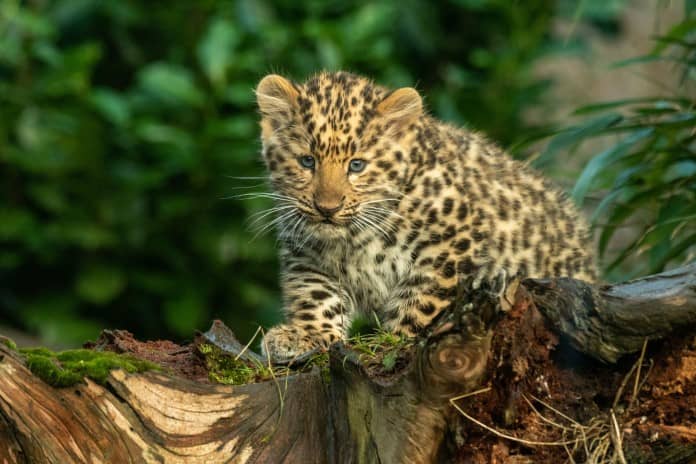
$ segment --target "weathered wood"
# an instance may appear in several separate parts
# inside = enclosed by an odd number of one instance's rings
[[[696,443],[696,339],[674,335],[674,329],[691,330],[696,310],[694,266],[624,284],[596,288],[566,279],[525,281],[517,293],[517,302],[509,312],[491,315],[492,301],[484,292],[467,296],[474,305],[441,319],[425,338],[399,353],[388,369],[381,359],[366,359],[348,345],[338,344],[330,348],[328,372],[308,368],[261,383],[230,386],[202,382],[199,370],[182,379],[190,369],[176,369],[172,357],[162,364],[167,371],[134,374],[114,370],[103,387],[89,380],[69,388],[54,389],[31,374],[19,353],[0,343],[0,463],[106,462],[307,463],[560,462],[568,457],[562,447],[528,445],[493,434],[490,430],[539,442],[566,440],[573,438],[543,419],[566,421],[539,403],[532,410],[527,402],[538,397],[581,424],[618,422],[627,452],[634,460],[662,444],[684,463],[693,457],[696,449],[675,443]],[[570,368],[555,357],[558,337],[551,326],[575,346],[607,362],[642,348],[644,338],[672,337],[672,342],[638,360],[644,369],[639,382],[631,378],[636,357],[614,366],[584,362]],[[224,325],[217,323],[194,343],[209,343],[250,363],[265,361],[241,345]],[[132,349],[125,334],[113,330],[93,347],[149,356],[155,345]],[[451,398],[485,387],[482,392],[457,402],[459,408],[490,429],[486,430],[451,407]],[[166,345],[169,354],[195,356],[196,349]],[[582,461],[583,446],[578,447],[576,459]],[[642,444],[654,439],[659,441],[644,449]],[[656,360],[649,369],[646,357]]]
[[[638,351],[646,338],[650,340],[660,339],[676,331],[687,329],[693,330],[696,325],[696,262],[678,269],[616,285],[596,286],[572,279],[528,279],[523,283],[532,293],[536,305],[551,322],[556,330],[568,337],[575,348],[606,362],[616,362],[620,356]]]

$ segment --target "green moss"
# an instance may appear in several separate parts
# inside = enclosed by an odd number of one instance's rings
[[[287,369],[283,368],[272,370],[269,366],[259,362],[247,362],[229,354],[223,352],[218,347],[208,344],[202,344],[198,346],[200,353],[204,355],[209,373],[210,380],[217,383],[239,385],[263,381],[270,379],[277,375],[283,375]]]
[[[17,346],[15,342],[11,339],[6,337],[0,336],[0,343],[2,343],[7,347],[12,350],[16,351],[17,350]]]
[[[119,354],[111,352],[82,349],[69,350],[55,353],[45,348],[29,348],[19,350],[26,358],[26,364],[32,373],[54,387],[68,387],[80,382],[87,377],[101,384],[105,382],[111,370],[120,368],[132,373],[150,370],[159,370],[159,365],[146,361],[137,359],[129,355]]]
[[[223,352],[216,346],[209,344],[202,344],[198,346],[200,353],[204,356],[208,370],[210,380],[217,383],[236,385],[240,385],[270,380],[289,375],[294,372],[286,366],[270,366],[263,362],[241,360],[234,356]],[[302,372],[314,366],[320,367],[323,380],[328,382],[330,377],[328,366],[329,362],[328,353],[322,353],[313,357],[295,372]]]
[[[379,328],[375,331],[367,334],[359,334],[349,339],[349,346],[360,354],[360,362],[371,365],[379,364],[379,370],[383,372],[390,372],[394,370],[400,355],[410,344],[410,340],[403,336],[389,332],[383,329]]]
[[[379,330],[379,325],[377,325],[374,318],[363,315],[356,315],[352,320],[348,330],[348,337],[353,338],[373,333]]]

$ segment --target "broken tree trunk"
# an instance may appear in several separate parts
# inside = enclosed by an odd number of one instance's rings
[[[71,462],[302,463],[565,462],[570,455],[578,462],[690,462],[696,455],[696,264],[677,270],[623,284],[597,287],[569,279],[527,280],[517,290],[515,306],[505,314],[495,312],[496,305],[484,292],[465,296],[467,304],[438,322],[426,337],[409,346],[371,347],[369,351],[352,344],[333,345],[325,363],[312,362],[316,357],[296,361],[295,369],[269,369],[262,358],[243,347],[219,321],[190,345],[182,347],[168,342],[138,342],[124,331],[105,331],[93,349],[128,353],[164,366],[161,372],[130,373],[114,369],[102,385],[88,379],[71,387],[54,389],[27,369],[24,355],[0,343],[0,462],[62,463]],[[207,353],[212,349],[227,360],[262,372],[268,380],[242,385],[216,385]]]

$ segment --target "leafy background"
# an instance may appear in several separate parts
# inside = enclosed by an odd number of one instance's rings
[[[685,94],[664,104],[660,96],[622,114],[623,105],[584,108],[583,114],[606,109],[614,112],[563,130],[555,121],[526,117],[531,107],[543,111],[554,104],[548,93],[559,83],[534,72],[536,62],[556,55],[581,55],[588,50],[576,28],[612,37],[621,36],[620,17],[632,4],[627,0],[555,0],[343,1],[231,0],[227,1],[83,0],[25,1],[0,0],[0,323],[40,335],[45,344],[74,345],[95,337],[103,327],[126,328],[140,337],[184,339],[216,317],[224,319],[243,339],[279,318],[275,243],[272,236],[252,237],[244,218],[269,206],[264,200],[240,201],[224,199],[238,193],[262,189],[257,124],[252,88],[265,73],[279,72],[299,80],[320,69],[346,69],[365,74],[388,86],[418,85],[434,115],[481,130],[522,156],[536,155],[540,166],[561,158],[604,130],[620,131],[629,138],[613,138],[617,148],[584,171],[585,187],[574,190],[579,201],[590,189],[610,198],[601,204],[615,226],[637,215],[656,229],[633,231],[640,243],[622,247],[629,252],[612,267],[621,276],[621,263],[648,261],[634,253],[650,245],[661,255],[644,267],[652,271],[687,259],[694,230],[693,99]],[[683,48],[684,81],[692,80],[693,49],[678,42],[659,42],[666,46],[653,51],[652,57],[665,55],[674,46]],[[688,44],[694,27],[688,0],[684,3],[684,23],[691,24],[673,35]],[[615,231],[606,226],[600,231],[606,246]],[[558,34],[558,21],[572,25],[570,34]],[[663,242],[679,226],[677,242]],[[663,125],[647,133],[645,128],[657,120]]]

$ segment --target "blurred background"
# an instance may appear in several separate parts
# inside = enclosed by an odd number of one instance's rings
[[[31,334],[40,343],[66,348],[97,337],[102,328],[126,328],[141,338],[189,339],[196,329],[206,330],[212,318],[221,318],[245,341],[260,326],[270,326],[280,318],[275,239],[272,233],[254,238],[245,219],[270,205],[262,200],[229,199],[236,194],[264,189],[253,88],[262,76],[273,71],[301,81],[320,69],[344,69],[364,74],[387,86],[415,85],[424,95],[429,110],[442,119],[484,131],[518,157],[528,159],[563,186],[592,218],[607,280],[615,280],[658,271],[692,259],[696,237],[696,158],[694,154],[695,2],[648,0],[387,0],[382,2],[233,0],[164,1],[148,0],[0,0],[0,334]]]

